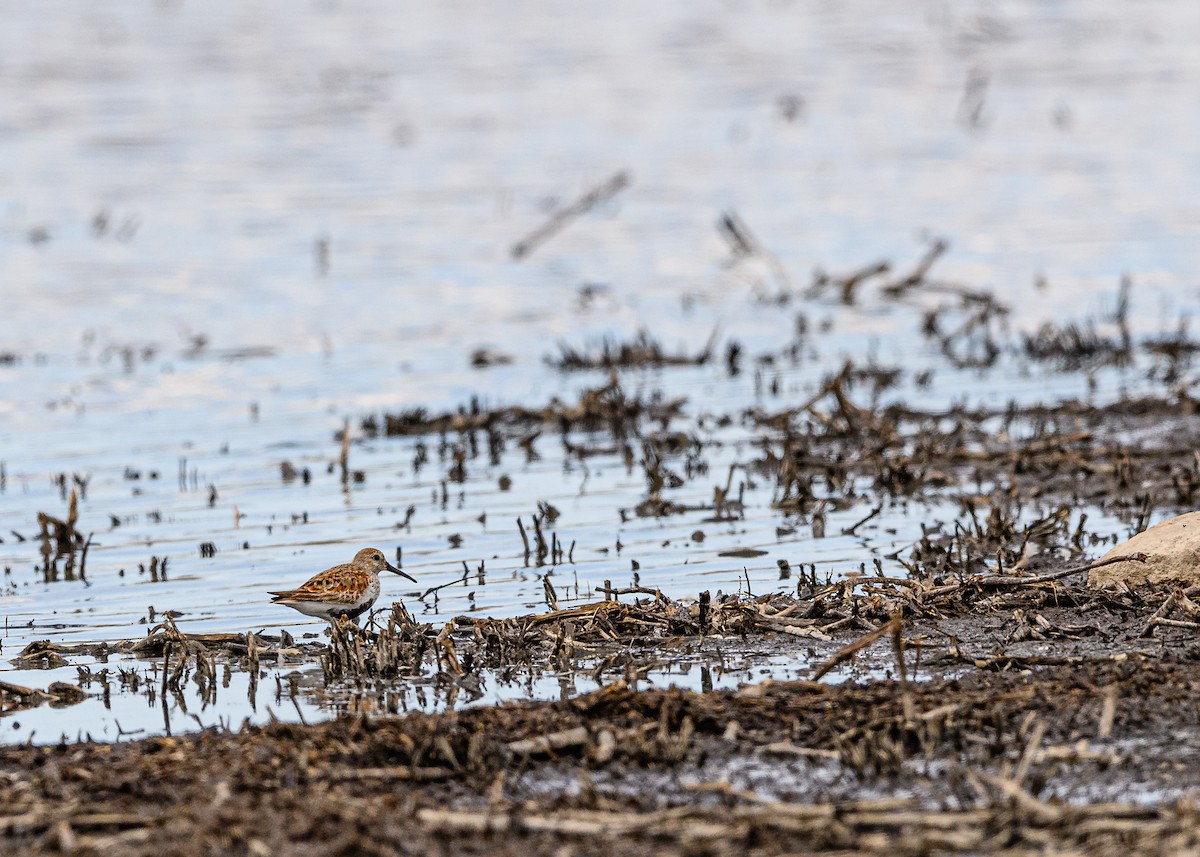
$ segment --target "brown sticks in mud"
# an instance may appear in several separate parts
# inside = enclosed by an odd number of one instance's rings
[[[1115,843],[1134,833],[1137,843],[1195,842],[1188,829],[1197,822],[1193,810],[1149,809],[1138,804],[1102,804],[1074,807],[1044,802],[996,777],[980,778],[996,789],[994,803],[976,808],[940,810],[922,808],[917,801],[898,798],[812,804],[777,802],[748,791],[714,788],[740,801],[733,808],[705,809],[690,806],[649,812],[580,809],[532,812],[521,809],[455,810],[423,807],[416,815],[424,829],[449,834],[552,834],[578,842],[591,837],[611,841],[617,837],[651,837],[660,842],[687,844],[692,851],[701,847],[724,847],[761,836],[773,841],[776,836],[805,843],[806,849],[837,852],[918,854],[949,851],[991,854],[999,838],[994,831],[1016,824],[1033,841],[1056,841],[1062,845]]]
[[[1153,791],[1172,778],[1195,782],[1187,767],[1116,755],[1104,746],[1090,747],[1079,735],[1139,741],[1167,718],[1190,738],[1196,727],[1178,700],[1200,687],[1196,662],[1092,663],[1045,669],[1035,676],[990,672],[910,684],[907,702],[890,682],[835,685],[796,682],[753,685],[734,692],[687,693],[676,690],[633,692],[620,682],[572,700],[385,718],[350,717],[309,727],[283,724],[121,744],[0,748],[0,849],[52,854],[67,846],[123,846],[128,854],[200,854],[234,850],[248,839],[282,852],[299,843],[331,852],[338,842],[394,850],[550,855],[568,848],[580,856],[743,852],[766,855],[792,850],[920,855],[949,851],[988,854],[1063,852],[1113,855],[1196,853],[1197,811],[1186,801],[1152,802],[1110,797],[1134,781]],[[1057,800],[1064,777],[1091,776],[1092,803]],[[847,781],[866,782],[871,798],[852,788]]]
[[[902,621],[902,615],[898,610],[889,621],[850,644],[842,648],[824,663],[817,667],[812,676],[812,680],[818,680],[842,663],[850,659],[859,651],[869,646],[882,637],[889,634],[898,634]]]

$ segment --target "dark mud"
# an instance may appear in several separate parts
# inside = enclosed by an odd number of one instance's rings
[[[345,716],[328,724],[249,726],[105,745],[84,742],[0,749],[6,846],[23,849],[198,853],[320,851],[687,853],[813,851],[1183,853],[1194,847],[1198,665],[1196,590],[1089,591],[1085,575],[1115,535],[1089,529],[1085,508],[1143,530],[1155,514],[1190,508],[1200,487],[1196,403],[1185,390],[1114,401],[927,409],[886,400],[897,373],[848,361],[799,406],[690,414],[681,399],[627,390],[620,376],[539,408],[469,406],[453,411],[368,414],[356,427],[364,437],[418,436],[413,455],[442,467],[441,498],[483,464],[515,454],[534,460],[538,438],[559,438],[565,463],[615,457],[643,482],[619,518],[696,521],[709,528],[746,522],[748,493],[767,494],[777,537],[804,529],[818,543],[839,512],[843,537],[878,528],[908,506],[949,510],[948,521],[927,520],[911,543],[837,573],[780,557],[769,592],[747,574],[737,593],[702,591],[685,600],[640,582],[635,558],[631,585],[571,586],[555,570],[573,566],[576,543],[559,536],[560,511],[547,500],[512,522],[508,556],[490,561],[536,573],[546,612],[496,618],[468,615],[430,622],[398,602],[324,638],[298,642],[289,634],[192,634],[168,613],[142,640],[79,646],[36,640],[14,657],[27,668],[61,668],[73,656],[143,658],[150,680],[120,677],[122,690],[181,707],[187,686],[208,702],[233,672],[265,678],[264,664],[320,667],[288,676],[288,697],[302,720],[300,697]],[[39,518],[45,572],[85,575],[89,539],[79,530],[76,493],[63,483],[67,514]],[[4,714],[44,705],[71,705],[112,680],[81,667],[79,685],[0,686]],[[559,679],[563,701],[472,707],[484,687],[538,676]],[[445,713],[399,715],[400,688],[434,689]],[[423,603],[448,587],[484,584],[483,560],[416,594]],[[655,680],[671,667],[696,670],[695,691],[656,688]],[[338,436],[341,485],[357,479],[348,422]],[[727,441],[725,432],[746,450],[729,468],[713,472],[709,457]],[[1064,346],[1092,358],[1126,348],[1121,339],[1090,345],[1076,335]],[[732,658],[748,681],[738,690],[712,690]],[[743,545],[719,552],[736,567],[765,553]],[[789,682],[762,678],[773,657],[793,664]],[[150,562],[150,576],[167,576],[166,563]]]
[[[1200,846],[1192,801],[1200,792],[1200,721],[1194,701],[1200,690],[1200,649],[1191,630],[1161,623],[1165,606],[1189,612],[1189,595],[1149,590],[1102,594],[1084,588],[1084,566],[1024,575],[979,575],[939,586],[874,577],[812,585],[800,596],[731,597],[683,603],[651,595],[630,604],[612,600],[508,620],[462,619],[435,631],[397,610],[371,628],[337,627],[324,660],[327,688],[353,688],[359,703],[432,657],[445,680],[465,684],[479,670],[522,663],[567,673],[589,662],[603,689],[562,702],[513,704],[399,718],[352,716],[313,726],[276,725],[112,744],[82,743],[0,749],[3,842],[24,853],[126,851],[133,853],[431,853],[777,853],[781,850],[923,853],[1186,853]],[[809,659],[813,680],[856,660],[869,679],[832,684],[814,680],[751,683],[734,692],[635,689],[641,667],[685,650],[701,659],[738,640],[760,650]],[[189,638],[170,623],[141,645],[144,653],[178,668],[217,659],[254,669],[252,660],[288,641]]]
[[[1200,650],[1191,644],[1177,650],[1095,659],[1037,669],[979,669],[922,682],[880,681],[832,686],[811,682],[766,683],[730,692],[632,691],[622,682],[568,702],[512,705],[398,719],[347,718],[311,727],[282,725],[120,744],[6,748],[0,755],[6,845],[23,853],[90,852],[120,847],[131,853],[474,853],[777,853],[782,850],[1007,853],[1077,850],[1095,854],[1186,853],[1197,848],[1195,811],[1185,798],[1200,788],[1194,749],[1200,737],[1193,698],[1200,689]]]
[[[121,4],[41,15],[12,4],[1,32],[0,123],[13,147],[0,228],[2,281],[25,286],[7,305],[0,354],[0,646],[0,852],[287,853],[1196,853],[1197,591],[1088,591],[1084,572],[1109,545],[1196,504],[1200,480],[1195,313],[1197,189],[1174,141],[1196,140],[1195,114],[1176,107],[1200,78],[1186,7],[1154,0],[1129,17],[1075,5],[962,10],[897,4],[684,4],[575,7],[415,8],[394,16],[369,3],[212,10],[208,4]],[[401,552],[420,590],[389,589],[364,627],[324,630],[264,596],[337,562],[353,542]]]

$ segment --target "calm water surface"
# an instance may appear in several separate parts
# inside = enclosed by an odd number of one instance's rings
[[[387,3],[8,3],[0,33],[0,347],[0,562],[1,678],[38,687],[75,673],[8,670],[7,660],[32,640],[91,641],[137,638],[167,609],[185,631],[321,631],[321,625],[269,602],[266,590],[295,584],[368,544],[395,551],[426,589],[485,563],[487,577],[426,597],[401,578],[384,580],[384,596],[437,623],[457,614],[512,615],[542,608],[542,569],[525,567],[515,521],[550,501],[574,560],[553,570],[563,601],[587,600],[602,582],[652,584],[675,596],[780,587],[777,558],[841,574],[913,542],[926,522],[955,520],[957,502],[894,508],[854,536],[835,535],[867,510],[836,512],[819,541],[805,525],[782,537],[769,483],[748,488],[745,521],[706,525],[703,512],[661,520],[620,517],[645,495],[645,477],[614,454],[573,463],[552,434],[539,439],[534,462],[513,446],[496,465],[473,459],[443,504],[437,439],[369,439],[356,434],[350,463],[367,477],[347,490],[333,471],[342,420],[419,406],[436,412],[468,403],[541,405],[605,382],[603,373],[559,374],[544,362],[564,342],[580,347],[647,329],[673,351],[697,352],[711,335],[743,345],[746,371],[731,377],[721,365],[623,373],[626,390],[688,397],[687,418],[800,403],[847,358],[903,367],[906,379],[892,394],[931,408],[964,399],[995,404],[1088,396],[1103,400],[1145,387],[1145,366],[1084,376],[1023,368],[1007,356],[988,374],[953,371],[917,333],[924,313],[951,298],[931,292],[889,303],[867,284],[857,305],[801,296],[818,268],[841,274],[882,258],[906,272],[938,235],[952,247],[934,270],[939,280],[991,291],[1009,308],[1008,342],[1048,320],[1107,318],[1123,274],[1132,277],[1132,325],[1140,336],[1185,326],[1200,302],[1200,114],[1191,108],[1200,82],[1200,7],[1188,3],[765,3],[443,4],[400,11]],[[220,710],[162,712],[139,697],[24,713],[0,725],[3,741],[160,729],[330,713],[290,699],[268,676],[253,709],[235,685]],[[36,513],[67,513],[55,473],[87,479],[78,528],[94,535],[85,580],[47,580],[39,568]],[[633,183],[520,261],[509,249],[560,207],[623,169]],[[672,500],[698,504],[755,452],[738,425],[707,431],[709,475],[672,492]],[[733,258],[715,223],[733,210],[778,263]],[[793,342],[800,313],[809,324],[800,362],[754,372],[754,359]],[[563,693],[557,678],[522,687],[489,689],[487,699]],[[469,355],[482,346],[514,358],[511,364],[473,370]],[[1089,511],[1089,528],[1122,535],[1127,525]],[[309,485],[280,479],[283,460],[312,472]],[[154,557],[170,559],[165,581],[138,571]],[[769,551],[750,561],[718,556],[741,546]],[[412,465],[420,441],[435,453],[420,470]],[[661,679],[697,685],[697,669]],[[910,381],[927,369],[934,381],[918,390]]]

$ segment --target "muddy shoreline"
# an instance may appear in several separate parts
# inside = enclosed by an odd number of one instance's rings
[[[1200,83],[1194,14],[1163,0],[1104,10],[1089,4],[657,4],[413,6],[398,15],[385,4],[158,3],[8,5],[0,39],[0,282],[11,284],[0,339],[0,853],[501,854],[1196,854],[1200,589],[1088,588],[1087,574],[1112,546],[1200,503],[1200,336],[1196,335],[1200,190],[1192,162],[1200,115],[1177,107]],[[389,578],[361,628],[328,627],[269,598],[374,546],[412,578]]]
[[[0,747],[1,827],[5,849],[24,853],[95,852],[120,847],[131,853],[330,853],[645,853],[895,852],[1030,853],[1077,849],[1095,854],[1182,853],[1197,846],[1195,798],[1200,792],[1200,717],[1193,702],[1200,690],[1200,647],[1186,630],[1149,622],[1169,591],[1093,592],[1077,571],[1040,573],[1002,586],[980,575],[947,597],[897,584],[863,598],[843,583],[811,596],[856,604],[867,633],[847,622],[824,637],[779,632],[778,625],[798,611],[775,595],[710,605],[705,634],[687,635],[700,607],[648,597],[632,603],[606,602],[510,620],[464,620],[456,631],[429,636],[448,680],[464,681],[503,636],[552,670],[577,667],[563,645],[586,646],[610,635],[635,683],[639,664],[685,646],[702,654],[738,638],[768,652],[809,660],[813,673],[853,660],[875,680],[757,682],[733,691],[636,690],[613,670],[601,690],[559,702],[517,703],[403,717],[351,715],[313,726],[282,724],[106,744]],[[386,628],[335,633],[326,665],[328,684],[356,684],[365,699],[386,662],[399,669],[407,634],[425,631],[393,622]],[[171,645],[207,658],[185,634],[163,630],[150,647],[170,658]],[[365,653],[360,661],[338,661],[338,646]]]
[[[278,726],[123,743],[4,748],[0,753],[6,849],[40,853],[125,849],[130,853],[300,853],[309,850],[368,853],[558,853],[565,845],[574,853],[775,853],[779,850],[1008,853],[1066,848],[1096,853],[1181,853],[1196,846],[1196,810],[1180,796],[1196,793],[1197,715],[1191,700],[1200,689],[1200,648],[1155,655],[1039,668],[1035,671],[979,670],[958,678],[906,684],[890,681],[830,686],[805,681],[752,686],[736,692],[629,691],[622,682],[569,702],[510,705],[396,719],[347,718],[312,726]],[[1168,731],[1176,738],[1170,747],[1158,738]]]
[[[197,633],[165,612],[139,641],[93,647],[34,640],[14,657],[30,669],[61,669],[75,657],[140,657],[144,678],[118,667],[122,691],[186,710],[185,691],[213,703],[233,675],[249,676],[250,700],[266,668],[318,663],[315,673],[277,677],[280,706],[306,697],[338,718],[322,724],[227,725],[190,735],[0,748],[3,847],[27,853],[62,851],[324,853],[762,853],[789,851],[936,853],[1184,853],[1195,848],[1200,651],[1192,624],[1165,611],[1199,611],[1187,593],[1151,588],[1088,589],[1086,576],[1113,537],[1091,530],[1081,504],[1143,529],[1157,509],[1187,509],[1198,487],[1194,402],[1187,396],[985,411],[884,406],[860,393],[873,379],[848,363],[800,407],[740,414],[754,439],[736,467],[714,474],[697,437],[705,417],[683,417],[675,405],[630,394],[616,378],[542,411],[482,410],[376,422],[438,442],[442,496],[485,455],[499,458],[510,443],[528,454],[538,433],[557,424],[566,460],[621,456],[645,478],[643,495],[620,518],[735,527],[747,519],[746,491],[769,492],[779,533],[805,529],[818,544],[839,512],[843,538],[875,529],[882,510],[954,499],[954,516],[925,523],[907,546],[835,573],[778,557],[774,581],[681,598],[639,581],[637,558],[630,585],[566,583],[577,545],[560,535],[560,510],[545,501],[507,533],[511,562],[540,582],[545,611],[505,617],[466,614],[431,622],[399,602],[324,635]],[[81,687],[0,688],[4,713],[76,701],[115,681],[104,669],[79,670]],[[479,699],[481,686],[537,676],[559,681],[563,700],[455,708]],[[44,516],[49,569],[85,548],[70,505],[64,518]],[[400,715],[394,692],[417,687],[443,694],[445,712]],[[430,586],[416,602],[452,587],[483,586],[486,570],[463,561],[461,575]],[[664,670],[683,665],[701,672],[697,690],[655,687]],[[767,555],[751,546],[719,553],[734,568]],[[711,484],[711,501],[684,504],[676,489]],[[739,689],[709,690],[733,659]],[[772,661],[790,664],[789,681],[767,678]],[[342,460],[352,454],[343,428]]]

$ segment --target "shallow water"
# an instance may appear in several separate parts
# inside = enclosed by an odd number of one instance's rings
[[[868,509],[834,512],[820,541],[804,526],[778,537],[769,484],[747,487],[745,521],[708,525],[699,512],[662,520],[620,517],[645,495],[645,478],[614,454],[570,462],[550,432],[537,441],[538,461],[511,446],[496,465],[469,460],[466,480],[439,497],[449,464],[436,453],[416,472],[414,439],[356,439],[349,460],[367,479],[345,490],[333,464],[342,420],[420,405],[434,412],[468,403],[540,405],[604,382],[605,373],[560,374],[544,363],[562,340],[577,348],[646,328],[671,351],[698,352],[711,333],[744,346],[744,371],[732,377],[722,364],[622,373],[626,390],[688,397],[687,418],[801,402],[847,358],[903,367],[907,376],[889,395],[932,407],[964,399],[995,404],[1086,396],[1102,399],[1146,388],[1145,368],[1054,374],[1005,355],[991,372],[956,371],[917,333],[925,312],[951,299],[935,292],[885,302],[869,282],[855,305],[799,297],[817,267],[840,274],[884,258],[906,273],[936,234],[951,242],[934,277],[997,293],[1012,336],[1049,320],[1104,318],[1114,310],[1121,275],[1133,277],[1131,324],[1138,335],[1175,331],[1197,309],[1200,115],[1184,108],[1200,83],[1200,8],[1165,2],[1139,5],[796,3],[477,7],[451,3],[404,13],[382,3],[167,3],[64,3],[7,9],[0,33],[0,351],[13,357],[0,365],[0,556],[5,659],[32,640],[91,641],[136,638],[170,609],[184,631],[320,630],[320,624],[270,603],[265,590],[295,584],[368,544],[396,550],[424,588],[469,578],[421,601],[407,580],[385,579],[383,603],[399,598],[427,622],[471,611],[503,616],[543,609],[542,569],[525,567],[515,521],[547,500],[562,512],[554,528],[574,557],[552,574],[562,601],[586,600],[606,581],[658,586],[671,595],[781,587],[776,559],[843,574],[914,541],[923,523],[957,518],[957,503],[893,507],[854,536],[837,535]],[[57,473],[85,477],[78,528],[94,535],[84,580],[43,579],[35,514],[67,514]],[[633,184],[519,261],[509,251],[560,206],[622,169]],[[706,432],[708,474],[671,493],[677,502],[702,503],[753,450],[738,426]],[[715,224],[734,210],[778,263],[733,259]],[[162,712],[116,714],[96,707],[97,730],[162,728]],[[795,342],[798,313],[809,322],[798,362],[755,363]],[[473,370],[469,354],[482,345],[513,357],[513,364]],[[1094,532],[1124,535],[1126,524],[1083,509]],[[281,480],[282,461],[311,469],[311,484]],[[24,740],[47,711],[33,711],[4,740]],[[152,556],[169,559],[165,581],[138,571]],[[56,677],[0,670],[8,680],[43,686]],[[769,551],[748,561],[718,555],[745,546]],[[234,724],[263,707],[222,711]]]

